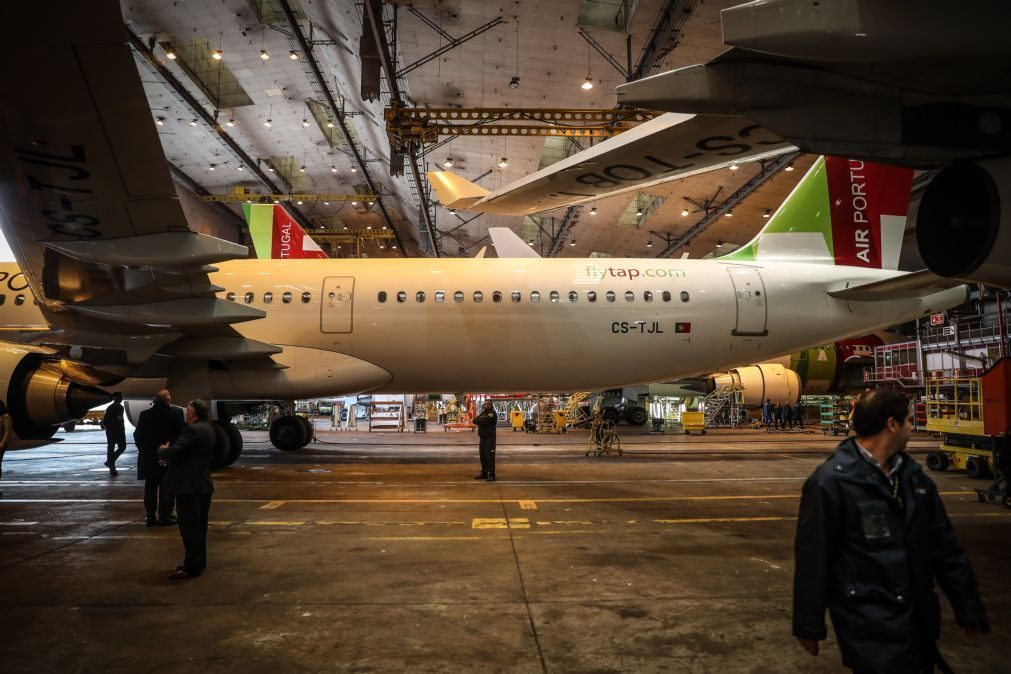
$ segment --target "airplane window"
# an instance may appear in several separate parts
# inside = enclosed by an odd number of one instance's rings
[[[273,293],[268,291],[264,293],[263,300],[265,304],[269,304],[272,302],[273,298]]]
[[[386,291],[379,291],[378,294],[378,301],[381,303],[385,303],[387,299],[387,295]]]
[[[407,293],[404,291],[398,291],[397,296],[397,300],[399,303],[403,303],[407,301]]]
[[[662,294],[662,298],[664,302],[670,302],[672,298],[671,293],[668,291],[663,291]]]
[[[425,302],[425,293],[422,291],[418,291],[416,294],[416,302],[421,303]]]
[[[558,292],[556,291],[550,291],[549,295],[550,299],[551,302],[555,303],[559,302],[560,296]]]
[[[464,298],[464,293],[461,291],[455,291],[454,294],[454,302],[459,303],[463,302]]]
[[[440,303],[444,302],[445,298],[445,291],[436,291],[435,294],[434,299],[436,303]]]
[[[483,293],[480,291],[475,291],[473,295],[473,299],[475,303],[479,303],[483,301]]]
[[[497,302],[495,303],[501,302],[502,298],[503,297],[501,292],[499,291],[494,291],[492,296],[493,302]]]
[[[290,292],[284,292],[282,295],[282,302],[286,304],[291,303],[292,299],[292,293]]]
[[[15,298],[15,305],[21,305],[23,304],[25,300],[25,296],[23,295],[17,295]]]
[[[625,301],[630,302],[634,301],[635,296],[633,291],[626,291],[625,294]]]
[[[682,302],[688,302],[690,298],[689,297],[689,293],[686,291],[681,291],[680,294],[680,298]]]
[[[596,302],[597,298],[597,293],[594,291],[588,291],[587,294],[587,300],[590,302]]]
[[[530,301],[536,303],[540,301],[540,295],[539,291],[531,291],[530,296]]]
[[[569,294],[569,300],[570,302],[574,302],[578,301],[578,292],[574,291],[570,291]]]
[[[254,297],[254,293],[252,292],[247,292],[244,296],[244,302],[248,304],[253,302]]]
[[[606,295],[606,300],[609,302],[614,302],[615,300],[615,293],[612,291],[607,291],[605,297]]]
[[[236,295],[234,292],[230,292],[226,294],[226,299],[229,301],[235,301],[236,297]],[[0,300],[0,304],[2,304],[2,300]]]
[[[513,303],[517,303],[521,301],[521,292],[519,291],[512,291],[511,296]]]
[[[311,300],[311,292],[307,291],[302,293],[301,299],[302,303],[309,303]]]
[[[653,295],[652,291],[646,291],[645,290],[643,295],[646,302],[652,302],[653,300]]]

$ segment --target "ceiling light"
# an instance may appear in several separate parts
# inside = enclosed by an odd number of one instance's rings
[[[729,168],[731,171],[735,171],[739,169],[739,165],[736,163],[732,163],[729,167]]]
[[[569,247],[573,247],[577,244],[576,243],[575,239],[571,239],[569,245],[571,246]]]
[[[593,216],[594,216],[597,214],[597,210],[595,206],[590,208],[590,215]]]
[[[641,208],[637,208],[636,212],[636,216],[640,218],[643,214],[643,212]]]
[[[689,212],[687,208],[684,208],[681,212],[681,216],[686,217],[689,215]]]
[[[300,206],[303,205],[303,201],[302,200],[298,200],[296,204]]]
[[[350,170],[351,170],[352,173],[356,173],[358,169],[356,167],[352,166]]]
[[[374,204],[375,203],[371,200],[369,200],[368,203],[369,206],[373,206]]]
[[[722,241],[718,241],[715,245],[716,248],[722,248],[724,244]]]
[[[268,171],[273,173],[276,170],[273,167],[268,165]]]
[[[447,159],[443,162],[443,166],[447,168],[450,168],[454,165],[451,157],[447,157]]]
[[[298,54],[293,50],[291,50],[289,54],[289,58],[292,60],[298,60],[299,58]]]
[[[784,170],[788,172],[792,172],[794,170],[794,166],[792,162],[786,166]]]
[[[651,239],[649,239],[646,245],[646,247],[651,248],[653,245],[653,243]]]
[[[195,118],[193,118],[190,122],[190,126],[192,127],[196,127],[198,124],[198,120]]]
[[[352,200],[351,203],[352,206],[357,206],[358,202],[357,200]]]
[[[348,231],[348,229],[349,229],[347,225],[344,225],[343,228],[344,231]]]
[[[396,250],[397,248],[396,244],[392,244],[391,247],[391,249]]]
[[[170,60],[174,60],[178,57],[177,56],[173,49],[169,48],[166,52],[166,57]]]
[[[232,117],[226,122],[226,126],[230,128],[235,126],[235,121]]]
[[[216,168],[215,164],[211,164],[208,166],[208,170],[211,171],[215,171],[216,169]]]
[[[216,60],[222,60],[223,56],[221,49],[217,49],[212,52],[212,58]]]
[[[264,126],[267,128],[271,128],[272,124],[272,120],[268,118],[264,123]]]
[[[275,204],[279,204],[279,200],[276,199],[272,202]]]
[[[325,206],[329,206],[330,204],[330,202],[329,201],[325,201],[323,202]]]
[[[306,168],[303,164],[299,169],[299,172],[304,173],[306,172]]]
[[[337,173],[338,171],[337,167],[334,165],[333,164],[330,168],[331,172],[333,173]]]
[[[261,49],[259,55],[261,59],[265,61],[269,59],[270,57],[268,51],[264,49]]]
[[[335,127],[335,123],[332,121],[328,121],[326,125],[327,127],[331,129]]]
[[[244,171],[244,167],[242,165],[238,165],[237,168],[238,171]]]
[[[733,212],[732,210],[728,210],[724,215],[729,218],[732,217],[733,217]]]
[[[589,90],[593,88],[593,80],[588,75],[580,87],[584,90]]]
[[[768,218],[770,217],[770,209],[765,209],[764,213],[763,213],[762,217],[767,219]]]
[[[163,117],[157,117],[155,123],[159,126],[163,126],[165,122],[165,118]]]
[[[382,228],[383,231],[387,230],[387,226],[385,225],[383,225]]]
[[[302,125],[304,128],[309,127],[309,123],[307,119],[305,118],[303,118],[302,123]]]
[[[520,84],[520,79],[517,75],[513,75],[508,85],[512,89],[517,89]]]
[[[247,198],[246,203],[251,204],[252,202],[252,200]]]
[[[500,168],[507,168],[508,166],[508,160],[506,157],[502,157],[498,164],[499,169]]]
[[[531,239],[528,241],[528,245],[532,247],[534,246],[534,241],[535,240]]]
[[[372,226],[370,225],[369,225],[365,228],[368,230],[372,230]]]

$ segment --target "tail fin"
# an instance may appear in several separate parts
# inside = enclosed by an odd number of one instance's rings
[[[426,174],[442,205],[449,208],[465,209],[486,196],[490,193],[487,189],[481,187],[449,171],[434,171]]]
[[[243,208],[258,259],[324,259],[329,257],[304,231],[283,207],[277,204],[243,204]]]
[[[719,259],[743,261],[773,260],[818,262],[846,266],[897,269],[912,184],[912,169],[836,157],[819,157],[811,168],[757,236],[749,244]]]

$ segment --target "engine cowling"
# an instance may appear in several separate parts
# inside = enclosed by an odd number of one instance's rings
[[[767,398],[774,402],[792,402],[797,400],[801,391],[801,384],[799,376],[796,372],[779,364],[758,364],[734,369],[722,374],[713,375],[712,380],[715,387],[737,384],[743,388],[742,397],[745,405],[760,406]]]
[[[37,446],[50,440],[62,423],[79,418],[88,410],[109,401],[111,396],[98,388],[78,384],[71,379],[61,361],[48,359],[47,355],[21,346],[8,344],[0,346],[0,394],[6,402],[12,416],[15,439],[11,444],[11,448]]]
[[[958,162],[945,167],[928,185],[921,200],[917,216],[916,238],[921,257],[928,268],[940,276],[962,279],[1002,288],[1011,287],[1011,159],[995,159],[978,162]]]

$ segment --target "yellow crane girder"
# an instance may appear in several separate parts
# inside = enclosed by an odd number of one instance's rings
[[[376,200],[377,195],[371,194],[341,194],[319,193],[290,193],[280,194],[236,193],[217,195],[198,195],[199,200],[211,202],[246,202],[253,203],[280,202],[286,201],[293,202],[316,202],[321,201],[363,203],[367,204]]]
[[[629,124],[647,121],[664,113],[634,109],[610,109],[488,108],[411,108],[392,106],[384,111],[388,134],[405,145],[413,142],[432,143],[441,135],[514,136],[545,136],[607,138],[626,130]]]

